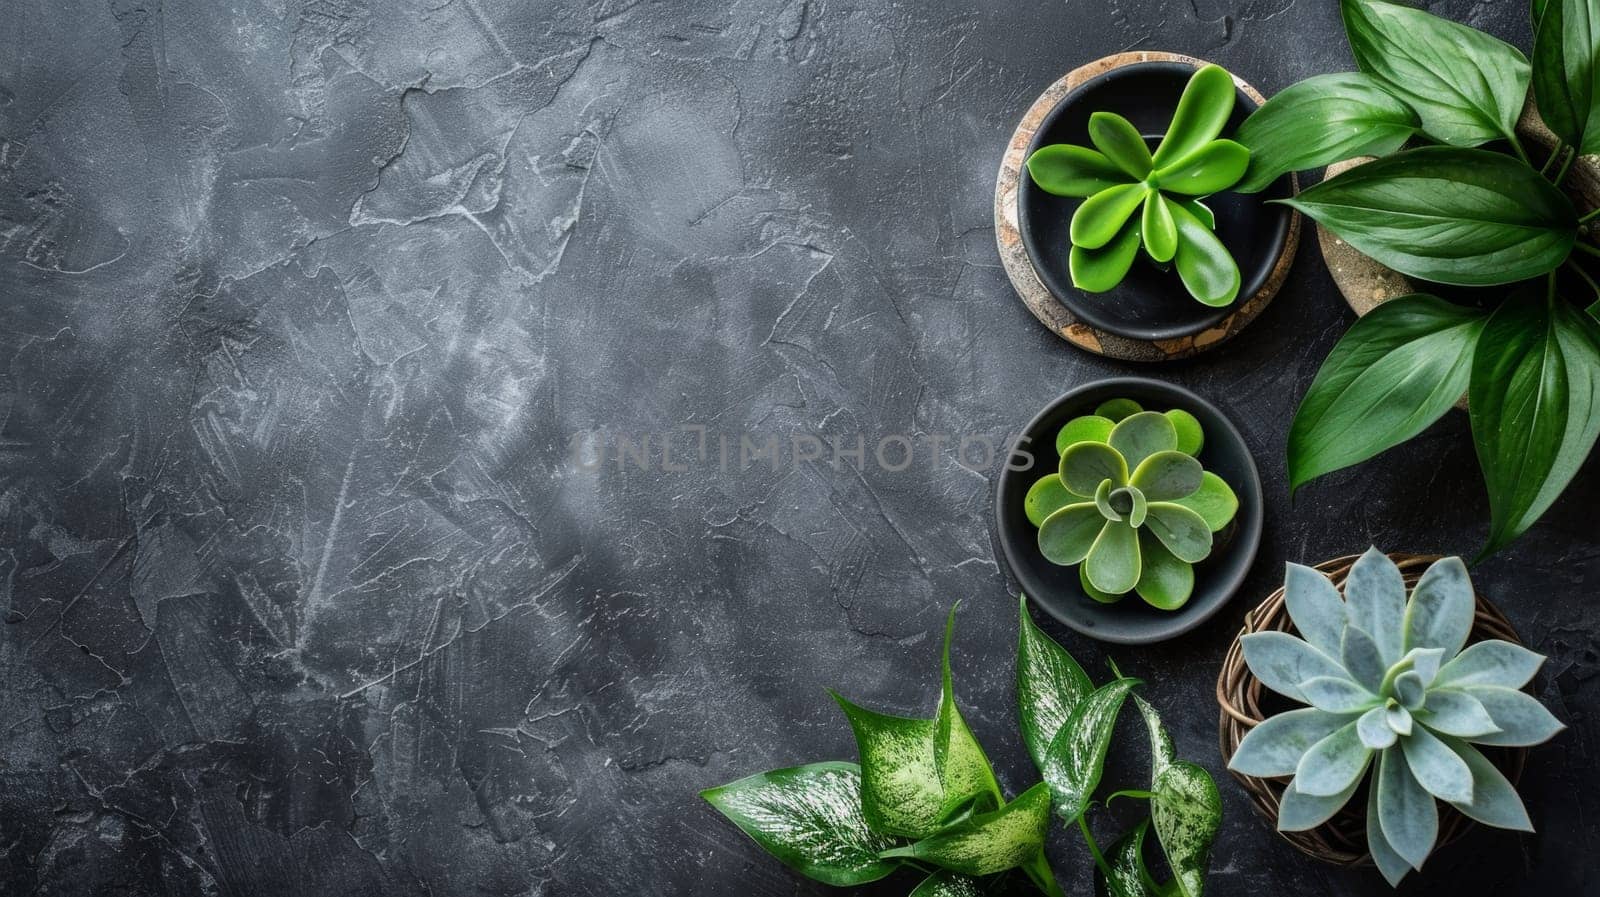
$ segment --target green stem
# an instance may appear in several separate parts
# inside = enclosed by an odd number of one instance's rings
[[[1113,874],[1109,865],[1102,853],[1090,830],[1084,815],[1080,814],[1077,819],[1078,826],[1097,866],[1109,882],[1112,878]]]
[[[1575,150],[1569,154],[1560,169],[1553,182],[1557,186],[1561,185],[1569,172],[1579,153]]]
[[[1600,249],[1590,245],[1581,242],[1576,244],[1576,249],[1595,257],[1600,258]]]
[[[1034,885],[1048,897],[1065,897],[1051,869],[1042,849],[1033,858],[1022,866],[1023,871]]]
[[[1561,157],[1566,149],[1566,144],[1558,144],[1556,148],[1547,159],[1539,171],[1540,175],[1547,177],[1550,169],[1555,162]]]
[[[1506,136],[1517,156],[1526,164],[1531,168],[1532,166],[1530,158],[1522,146],[1515,133],[1507,133]]]
[[[1598,217],[1600,217],[1600,207],[1597,207],[1581,217],[1579,220],[1579,224],[1585,224]]]

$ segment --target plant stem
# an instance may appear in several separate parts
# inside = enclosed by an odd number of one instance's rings
[[[1531,168],[1532,164],[1530,158],[1522,146],[1515,133],[1507,133],[1506,135],[1512,148],[1520,159]]]
[[[1112,877],[1112,871],[1102,853],[1089,828],[1084,815],[1080,814],[1077,819],[1079,828],[1097,866],[1109,882]]]
[[[1567,156],[1565,161],[1562,165],[1553,183],[1557,186],[1561,185],[1566,177],[1578,156],[1578,152],[1575,150]]]
[[[1577,249],[1595,257],[1600,258],[1600,249],[1585,243],[1580,242],[1575,245]]]
[[[1577,264],[1569,260],[1567,266],[1581,278],[1585,281],[1598,298],[1600,296],[1600,284],[1597,284],[1595,280]]]
[[[1567,148],[1564,143],[1558,143],[1556,148],[1547,159],[1541,168],[1539,172],[1541,176],[1547,176],[1551,167],[1563,154]]]
[[[1579,224],[1584,224],[1600,216],[1600,206],[1579,218]]]
[[[1033,858],[1021,867],[1026,876],[1048,897],[1064,897],[1059,885],[1055,878],[1042,849]]]

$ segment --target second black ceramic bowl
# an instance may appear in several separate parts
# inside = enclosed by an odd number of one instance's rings
[[[1126,644],[1143,644],[1166,640],[1193,629],[1219,611],[1239,588],[1255,559],[1263,527],[1263,489],[1254,459],[1240,432],[1216,407],[1187,389],[1149,378],[1127,377],[1096,381],[1070,390],[1039,413],[1019,435],[998,475],[995,502],[997,534],[1003,556],[1026,596],[1061,622],[1097,640]],[[1133,399],[1149,410],[1183,409],[1194,415],[1202,425],[1206,439],[1198,460],[1232,487],[1240,502],[1234,522],[1217,535],[1212,555],[1195,566],[1195,590],[1188,602],[1176,611],[1159,611],[1132,594],[1113,604],[1099,603],[1083,592],[1077,567],[1056,566],[1043,558],[1037,546],[1037,529],[1027,520],[1023,506],[1027,491],[1038,479],[1059,468],[1054,436],[1069,419],[1092,413],[1102,402],[1118,398]],[[1032,468],[1018,471],[1023,459],[1032,457]]]
[[[1022,241],[1041,282],[1075,317],[1095,328],[1130,339],[1148,341],[1179,339],[1214,327],[1237,309],[1238,303],[1220,309],[1204,305],[1189,296],[1175,271],[1161,271],[1142,255],[1120,285],[1105,293],[1086,293],[1073,286],[1069,269],[1070,221],[1082,200],[1051,195],[1036,186],[1024,169],[1018,188],[1018,225]],[[1116,68],[1090,79],[1066,95],[1043,120],[1027,151],[1029,155],[1044,145],[1062,143],[1090,146],[1088,120],[1095,111],[1111,111],[1128,118],[1141,133],[1154,138],[1166,131],[1177,102],[1196,67],[1183,62],[1147,61]],[[1265,288],[1289,239],[1294,213],[1287,207],[1266,202],[1292,196],[1292,182],[1286,175],[1260,194],[1221,193],[1205,200],[1217,216],[1217,234],[1241,268],[1240,302]],[[1224,136],[1231,134],[1258,105],[1246,91],[1237,88],[1235,107]]]

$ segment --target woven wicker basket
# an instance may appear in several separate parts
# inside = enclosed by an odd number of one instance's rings
[[[1247,668],[1237,636],[1224,659],[1216,694],[1221,709],[1220,748],[1225,763],[1229,761],[1246,733],[1266,718],[1261,705],[1263,685]],[[1331,819],[1317,828],[1299,832],[1280,832],[1281,836],[1304,853],[1330,863],[1349,866],[1371,864],[1365,833],[1365,800],[1354,798]],[[1245,616],[1245,624],[1239,635],[1270,630],[1296,632],[1285,607],[1282,587]],[[1279,804],[1288,782],[1287,778],[1264,779],[1232,773],[1243,786],[1259,811],[1276,826]],[[1475,621],[1468,643],[1496,638],[1522,644],[1510,623],[1500,611],[1479,595]],[[1488,749],[1484,753],[1515,784],[1520,778],[1527,751],[1520,749]],[[1458,839],[1473,823],[1449,806],[1441,806],[1439,847]],[[1438,556],[1389,554],[1402,571],[1408,588],[1413,587],[1422,573]],[[1316,565],[1316,569],[1328,575],[1342,591],[1347,575],[1358,556],[1350,555]]]

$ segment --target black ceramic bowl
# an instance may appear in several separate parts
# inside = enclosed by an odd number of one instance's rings
[[[1022,241],[1041,282],[1075,317],[1097,329],[1131,339],[1149,341],[1176,339],[1214,327],[1235,310],[1238,304],[1216,309],[1199,303],[1188,294],[1175,271],[1161,271],[1142,254],[1122,283],[1106,293],[1086,293],[1073,286],[1069,269],[1070,221],[1082,200],[1050,195],[1035,185],[1024,169],[1018,190],[1018,223]],[[1028,149],[1028,156],[1044,145],[1063,143],[1091,146],[1086,126],[1094,111],[1112,111],[1124,116],[1152,140],[1165,132],[1183,90],[1196,68],[1186,63],[1155,61],[1127,65],[1094,77],[1066,95],[1043,120]],[[1205,201],[1217,216],[1217,234],[1239,265],[1242,279],[1240,301],[1258,293],[1266,284],[1290,235],[1293,212],[1286,206],[1267,204],[1267,200],[1292,196],[1291,180],[1286,176],[1259,194],[1221,193]],[[1233,114],[1223,136],[1229,136],[1258,105],[1243,89],[1238,89]]]
[[[1263,527],[1263,495],[1257,467],[1241,434],[1217,408],[1187,389],[1148,378],[1130,377],[1100,380],[1073,389],[1050,404],[1029,423],[1010,450],[1014,458],[1033,457],[1032,469],[1014,470],[1022,462],[1004,461],[997,483],[995,506],[998,538],[1003,555],[1024,594],[1061,622],[1097,640],[1126,644],[1143,644],[1166,640],[1193,629],[1220,610],[1240,586],[1254,561]],[[1131,398],[1150,410],[1184,409],[1200,420],[1206,439],[1199,458],[1206,470],[1216,473],[1234,489],[1240,504],[1234,521],[1217,535],[1212,555],[1195,566],[1195,591],[1187,603],[1176,611],[1160,611],[1131,594],[1113,605],[1097,602],[1082,591],[1077,567],[1056,566],[1043,558],[1037,546],[1037,529],[1025,518],[1024,497],[1035,481],[1058,468],[1055,434],[1071,418],[1092,413],[1100,403],[1114,398]]]

